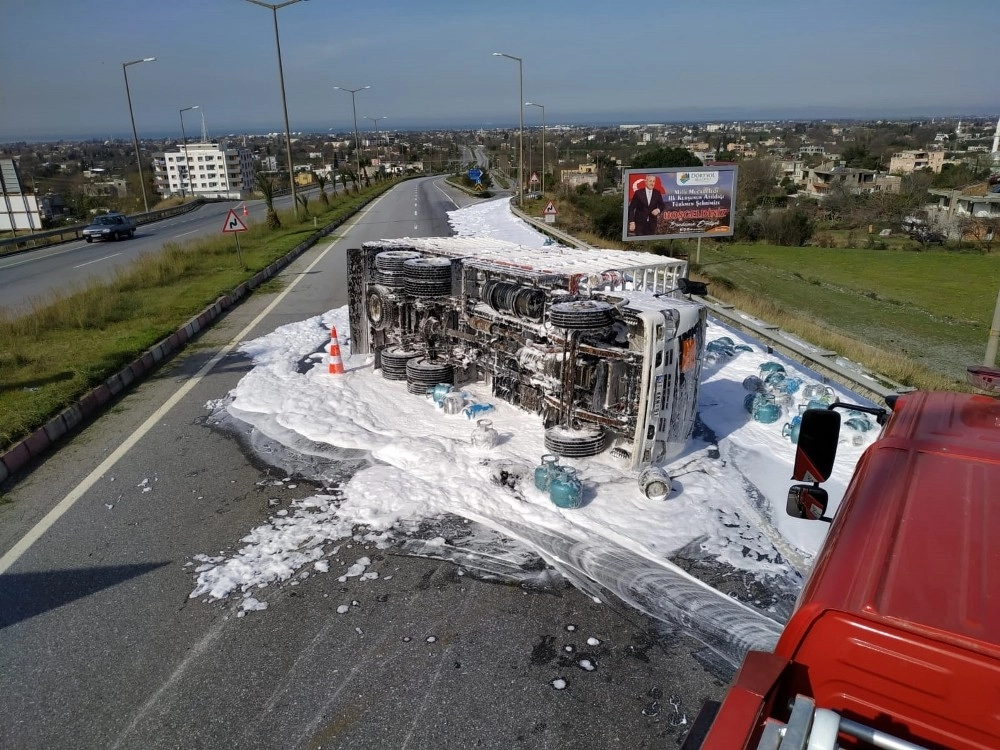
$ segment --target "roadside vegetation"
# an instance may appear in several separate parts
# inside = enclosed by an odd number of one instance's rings
[[[349,216],[368,200],[397,183],[385,180],[357,193],[344,193],[307,205],[310,215],[297,218],[292,211],[274,213],[281,228],[271,230],[266,223],[253,224],[239,237],[246,269],[240,268],[234,239],[227,235],[165,245],[162,252],[145,255],[110,280],[83,285],[43,299],[33,300],[27,314],[0,314],[0,451],[11,446],[207,307],[315,233],[319,228]]]
[[[622,243],[622,196],[579,190],[553,196],[558,208],[557,227],[595,246],[637,250],[689,258],[692,278],[709,282],[709,294],[805,340],[838,353],[901,384],[922,388],[966,390],[965,366],[982,362],[1000,281],[1000,254],[993,254],[984,242],[968,241],[930,245],[913,239],[895,229],[885,238],[878,233],[887,223],[859,226],[802,209],[770,212],[773,235],[762,232],[758,241],[702,240],[700,254],[694,239]],[[528,215],[540,216],[549,196],[524,203]],[[774,236],[795,236],[782,247],[774,241]],[[862,199],[851,202],[858,212],[865,207]]]

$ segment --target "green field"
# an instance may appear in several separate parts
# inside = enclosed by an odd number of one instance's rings
[[[955,381],[964,381],[965,366],[982,362],[1000,282],[1000,256],[938,249],[918,251],[743,245],[703,241],[696,272],[713,283],[709,290],[713,295],[733,288],[772,304],[785,313],[868,344],[890,354],[900,354]]]

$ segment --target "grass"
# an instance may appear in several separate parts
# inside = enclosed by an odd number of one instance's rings
[[[215,236],[182,244],[169,243],[157,254],[146,254],[108,281],[75,287],[59,295],[33,301],[27,315],[0,315],[0,450],[6,449],[185,323],[190,318],[314,234],[313,216],[321,227],[353,214],[366,200],[394,185],[387,182],[355,195],[331,197],[329,208],[314,200],[309,203],[310,216],[299,222],[290,211],[280,214],[282,229],[271,232],[262,223],[253,225],[239,237],[246,269],[239,266],[233,237]],[[270,280],[259,291],[278,288],[279,282]]]
[[[815,336],[821,332],[847,341],[862,342],[870,353],[862,362],[872,369],[908,385],[942,387],[943,382],[956,386],[963,381],[966,365],[982,361],[1000,279],[1000,256],[933,250],[920,252],[806,247],[800,248],[703,242],[696,272],[712,284],[710,292],[721,299],[739,292],[741,310],[756,306],[767,313],[760,316],[794,333],[810,329],[814,334],[800,336],[851,357],[844,347],[821,343]],[[889,359],[909,360],[913,366],[906,367]]]
[[[928,389],[966,389],[965,366],[982,361],[1000,282],[1000,255],[941,248],[922,248],[904,235],[872,238],[885,244],[884,249],[864,249],[868,236],[866,231],[825,230],[837,247],[783,247],[761,244],[741,244],[703,240],[699,254],[695,240],[626,243],[602,238],[592,233],[590,219],[567,200],[561,200],[556,227],[598,247],[666,253],[691,259],[692,278],[710,282],[711,295],[816,345],[834,351],[901,384]],[[545,199],[525,202],[526,214],[539,215]],[[858,249],[845,247],[850,240]]]

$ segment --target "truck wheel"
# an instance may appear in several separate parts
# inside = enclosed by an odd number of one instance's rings
[[[429,389],[440,383],[454,384],[454,368],[450,363],[430,361],[422,357],[409,360],[406,364],[406,372],[407,390],[411,393],[417,395],[425,395]]]
[[[603,328],[609,326],[612,321],[611,315],[612,305],[606,302],[597,300],[577,300],[577,301],[557,303],[551,306],[549,313],[549,319],[553,326],[570,330],[590,330]]]
[[[588,457],[597,455],[605,449],[606,440],[604,431],[601,427],[594,425],[587,425],[579,429],[570,429],[558,426],[549,428],[545,432],[544,442],[546,450],[557,455],[568,457]]]
[[[133,229],[129,231],[128,235],[128,239],[130,239],[134,238],[136,229]]]
[[[396,306],[394,302],[387,298],[387,293],[378,287],[373,287],[367,292],[366,303],[366,311],[369,323],[374,330],[384,330],[395,316]]]
[[[407,362],[420,356],[420,352],[415,350],[410,350],[399,347],[388,347],[381,352],[380,359],[381,369],[383,378],[387,380],[402,381],[407,380]]]

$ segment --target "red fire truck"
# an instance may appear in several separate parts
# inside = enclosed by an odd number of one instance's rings
[[[794,516],[832,522],[829,534],[773,653],[749,652],[723,701],[705,705],[683,746],[687,750],[882,748],[895,749],[995,750],[1000,747],[1000,400],[990,396],[951,392],[913,392],[890,399],[882,434],[863,454],[834,519],[826,518],[827,493],[818,485],[828,478],[834,462],[840,422],[839,406],[806,412],[802,421],[793,479],[806,482],[791,487],[787,510]],[[975,382],[985,388],[1000,385],[1000,373],[976,367]]]

